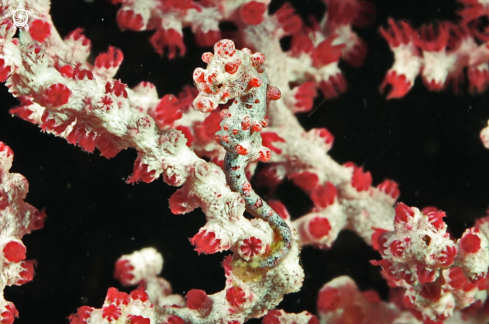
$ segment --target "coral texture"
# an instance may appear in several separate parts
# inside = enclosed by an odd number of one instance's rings
[[[347,78],[368,59],[367,43],[358,35],[372,30],[376,20],[376,2],[353,0],[317,0],[325,14],[296,12],[295,3],[261,0],[188,0],[112,0],[105,4],[112,15],[112,29],[121,28],[123,38],[143,38],[133,52],[119,49],[118,42],[101,44],[102,31],[89,37],[77,24],[66,30],[56,24],[56,2],[45,0],[2,1],[0,8],[0,79],[15,99],[9,113],[90,153],[118,161],[121,155],[132,159],[132,172],[119,170],[113,176],[152,192],[167,186],[177,187],[170,195],[137,194],[141,200],[130,213],[124,206],[133,196],[114,197],[99,178],[89,189],[77,193],[78,209],[93,213],[111,200],[122,209],[110,208],[98,218],[72,217],[76,225],[49,230],[52,236],[69,235],[80,223],[93,221],[92,230],[108,233],[108,240],[101,243],[86,237],[81,243],[81,251],[110,251],[112,259],[107,261],[98,253],[84,252],[87,261],[78,261],[92,273],[108,267],[123,288],[91,281],[86,290],[108,291],[103,299],[76,296],[64,318],[72,324],[125,323],[141,324],[220,323],[235,324],[262,318],[263,323],[483,323],[488,320],[489,216],[470,223],[484,213],[478,208],[458,233],[445,224],[447,213],[416,197],[416,189],[402,197],[396,181],[379,176],[395,177],[396,172],[370,173],[369,168],[396,144],[391,143],[369,158],[353,154],[332,158],[333,133],[312,119],[327,99],[334,104],[346,92],[355,94],[356,78]],[[379,32],[386,41],[373,49],[390,47],[394,60],[383,81],[376,79],[375,95],[383,100],[409,98],[419,75],[428,91],[447,91],[483,94],[489,82],[489,57],[487,28],[488,4],[481,0],[460,0],[456,18],[419,26],[401,19],[385,19]],[[38,258],[39,274],[34,277],[35,260],[27,260],[23,235],[43,227],[45,214],[24,203],[28,184],[22,176],[9,172],[14,156],[7,137],[0,144],[0,234],[2,287],[28,283],[51,265]],[[304,258],[305,272],[299,254],[314,249],[328,251],[343,242],[346,229],[369,251],[366,275],[381,283],[379,272],[386,280],[381,296],[368,285],[355,283],[345,272],[332,271],[323,282],[315,281],[315,306],[298,307],[291,299],[304,286],[311,285],[308,266],[316,260]],[[147,219],[145,214],[159,214],[169,206],[170,213],[182,216],[179,230],[169,228],[163,235],[152,232],[154,219]],[[193,255],[208,254],[219,267],[200,272],[199,266],[173,247],[194,246]],[[147,75],[150,81],[133,80],[130,74],[147,64],[144,54],[172,70]],[[0,323],[11,324],[29,305],[16,307],[7,297],[0,301]],[[193,270],[193,276],[174,270],[173,276],[160,277],[164,255],[167,264],[176,263]],[[385,118],[390,132],[404,131],[404,137],[417,137],[419,116],[410,129],[390,126],[394,119]],[[129,228],[145,226],[148,236],[121,235],[124,221]],[[67,181],[64,194],[54,194],[46,208],[71,196],[71,180]],[[427,155],[434,158],[441,149],[435,139],[422,145]],[[379,100],[363,96],[363,107],[374,117],[380,112],[371,108]],[[67,260],[58,271],[79,273],[77,267]],[[344,123],[352,131],[362,126],[375,128],[375,123],[362,120],[355,126]],[[43,148],[31,164],[49,154],[61,159],[55,152]],[[212,275],[222,278],[219,285],[202,284]],[[111,241],[111,235],[124,236],[125,247]],[[57,211],[49,225],[70,216]],[[479,133],[483,144],[488,147],[488,128]],[[185,87],[172,84],[183,74]],[[78,15],[74,12],[62,12],[66,20]],[[50,187],[53,177],[46,176],[41,182]],[[366,74],[383,77],[376,67]],[[201,56],[203,63],[181,58]],[[89,171],[76,170],[89,182]],[[195,47],[213,47],[213,54]],[[175,286],[174,278],[187,283]],[[98,196],[90,207],[90,195]],[[317,267],[326,274],[328,267]],[[58,172],[71,168],[65,164]],[[481,127],[473,122],[468,128]],[[125,64],[134,64],[124,72]]]

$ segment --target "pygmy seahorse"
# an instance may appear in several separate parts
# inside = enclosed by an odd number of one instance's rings
[[[277,88],[269,85],[269,80],[264,67],[265,56],[260,52],[253,53],[248,49],[236,50],[234,42],[224,39],[216,43],[214,47],[214,54],[208,52],[203,54],[202,59],[207,64],[207,69],[197,68],[194,72],[193,77],[199,94],[194,101],[194,108],[207,113],[214,110],[220,105],[233,100],[229,108],[221,110],[221,130],[215,134],[215,139],[226,151],[224,163],[224,170],[228,184],[232,190],[239,193],[244,199],[247,211],[255,217],[260,218],[268,222],[273,230],[277,241],[258,263],[251,266],[255,269],[270,269],[277,265],[290,251],[291,241],[291,232],[285,221],[263,200],[255,193],[245,175],[245,167],[250,163],[258,160],[265,162],[271,158],[271,151],[262,145],[261,130],[267,126],[266,116],[269,101],[279,99],[281,95]]]

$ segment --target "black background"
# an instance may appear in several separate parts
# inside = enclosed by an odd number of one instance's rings
[[[8,94],[6,87],[1,85],[0,138],[14,150],[15,156],[12,172],[22,173],[30,182],[30,191],[26,200],[38,208],[46,207],[48,217],[44,228],[24,237],[29,259],[36,259],[38,264],[33,282],[17,287],[6,288],[5,299],[15,302],[21,316],[15,323],[67,323],[66,318],[82,305],[100,307],[110,286],[120,287],[112,277],[114,262],[119,256],[152,245],[164,255],[165,263],[162,275],[171,282],[176,293],[184,294],[192,288],[202,289],[211,294],[221,290],[224,285],[222,254],[198,256],[188,241],[206,221],[199,210],[186,215],[173,216],[168,208],[168,199],[175,189],[168,186],[160,179],[150,184],[129,185],[124,182],[131,173],[136,154],[134,150],[119,153],[115,158],[108,160],[96,154],[88,154],[56,137],[41,133],[38,127],[9,115],[8,110],[19,103]],[[359,68],[342,67],[349,86],[348,92],[336,99],[325,101],[320,95],[315,102],[315,112],[310,116],[303,114],[298,117],[305,128],[327,127],[336,138],[330,155],[341,164],[351,160],[372,172],[375,186],[385,178],[391,178],[399,183],[401,191],[400,201],[415,207],[435,206],[447,212],[446,220],[453,235],[457,237],[479,217],[484,216],[489,200],[487,196],[489,151],[480,143],[479,134],[489,117],[488,93],[473,95],[466,92],[456,95],[449,91],[437,93],[427,91],[419,79],[410,93],[404,99],[387,101],[377,88],[394,60],[392,54],[378,31],[379,26],[385,26],[388,17],[407,20],[417,27],[421,24],[446,19],[456,21],[456,10],[460,8],[454,0],[381,0],[374,1],[377,12],[376,24],[357,31],[370,47],[364,66]],[[84,28],[86,36],[92,41],[92,58],[112,45],[122,49],[125,58],[117,77],[132,87],[141,81],[156,83],[159,95],[177,93],[184,84],[191,84],[193,68],[203,65],[199,57],[208,49],[196,48],[191,32],[185,29],[186,57],[170,60],[155,53],[148,41],[152,32],[121,32],[115,21],[117,8],[104,1],[87,2],[71,0],[55,0],[52,6],[54,24],[63,37],[79,26]],[[317,292],[323,284],[337,276],[346,274],[354,278],[362,289],[376,288],[386,299],[387,288],[376,267],[371,266],[367,260],[378,258],[378,254],[352,233],[343,232],[329,252],[305,247],[301,257],[306,273],[302,292],[288,295],[280,306],[291,312],[310,311],[314,313]],[[309,198],[287,181],[275,193],[288,207],[294,218],[304,214],[311,206]],[[302,16],[307,17],[312,13],[321,16],[325,6],[319,1],[291,1]],[[270,7],[273,12],[285,1],[273,0]]]

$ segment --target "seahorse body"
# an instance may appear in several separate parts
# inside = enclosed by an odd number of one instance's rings
[[[269,100],[276,100],[280,98],[280,90],[270,85],[264,66],[265,56],[261,53],[257,52],[253,54],[250,49],[236,50],[233,41],[224,39],[215,44],[214,53],[204,53],[202,57],[203,61],[208,64],[207,69],[197,68],[193,75],[199,94],[194,101],[194,108],[206,112],[215,110],[219,104],[223,104],[230,100],[234,100],[229,108],[221,111],[221,130],[216,133],[215,139],[226,151],[224,163],[224,170],[228,184],[233,191],[239,192],[245,201],[247,211],[255,217],[263,219],[269,223],[274,232],[277,243],[272,246],[270,251],[258,263],[251,265],[256,269],[269,269],[278,264],[287,254],[290,250],[291,242],[291,234],[288,225],[270,206],[255,193],[245,175],[245,167],[250,163],[256,161],[268,161],[271,156],[270,150],[262,145],[262,140],[260,132],[267,124],[266,117]]]

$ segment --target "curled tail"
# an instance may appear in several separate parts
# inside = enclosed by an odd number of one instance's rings
[[[228,184],[233,191],[240,193],[245,201],[246,210],[256,218],[260,218],[268,222],[275,234],[274,243],[270,251],[254,268],[257,270],[262,269],[269,269],[274,267],[289,253],[291,246],[291,232],[286,222],[253,190],[250,183],[247,179],[245,173],[245,168],[247,164],[246,158],[241,155],[227,152],[225,156],[224,164],[224,168]]]

